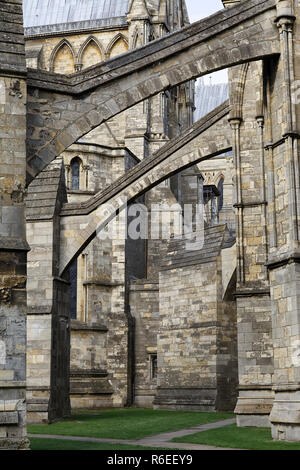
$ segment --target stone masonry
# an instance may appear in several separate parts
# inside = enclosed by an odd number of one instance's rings
[[[33,33],[28,42],[28,70],[26,66],[21,0],[0,0],[0,58],[1,257],[0,314],[0,448],[26,449],[26,311],[28,315],[28,378],[27,405],[29,418],[51,421],[70,414],[70,327],[75,331],[72,361],[76,365],[79,334],[85,367],[71,370],[71,386],[74,392],[102,384],[107,406],[127,406],[133,403],[150,406],[157,385],[154,407],[219,410],[235,408],[238,426],[270,425],[275,439],[300,441],[299,285],[299,129],[298,69],[300,6],[295,0],[224,1],[225,9],[189,27],[184,8],[170,28],[166,28],[164,2],[133,0],[128,8],[128,35],[123,23],[115,37],[108,32],[102,46],[98,37],[59,39],[50,31],[43,53]],[[103,249],[103,259],[108,259],[109,285],[99,287],[91,277],[84,277],[84,256],[99,254],[90,244],[100,230],[105,230],[117,215],[121,219],[126,201],[172,201],[186,188],[182,201],[201,199],[212,211],[214,198],[220,194],[214,185],[205,185],[200,163],[232,150],[235,228],[216,224],[214,217],[206,219],[204,248],[192,253],[185,249],[185,239],[151,243],[146,254],[144,244],[126,245],[121,235]],[[114,146],[135,159],[136,165],[123,166],[125,172],[110,180],[102,179],[71,157],[73,144],[86,147],[94,144],[91,137],[84,142],[78,141],[91,132],[109,138],[110,159]],[[183,84],[208,73],[229,67],[230,99],[195,124],[191,122],[193,86]],[[69,269],[76,259],[80,283],[90,296],[81,312],[98,321],[85,344],[83,319],[70,322]],[[67,189],[80,175],[79,191],[87,191],[79,199],[74,191],[67,203]],[[184,170],[191,179],[182,185],[176,175]],[[123,129],[122,142],[114,143],[119,123]],[[25,225],[25,187],[30,183],[27,192],[27,243]],[[144,259],[135,272],[131,271],[133,258]],[[93,340],[99,343],[92,356],[88,352]],[[89,195],[89,180],[100,183]],[[161,264],[158,274],[156,249],[160,252]],[[65,177],[62,157],[70,166]],[[110,210],[102,212],[105,203]]]
[[[26,154],[25,140],[26,136],[26,104],[27,100],[25,56],[22,13],[22,1],[16,0],[9,2],[0,1],[1,20],[0,25],[1,50],[0,59],[0,158],[1,162],[0,203],[0,303],[0,448],[23,449],[28,447],[26,436],[26,408],[25,403],[26,367],[26,260],[29,247],[26,241],[25,224],[25,205],[24,201]]]

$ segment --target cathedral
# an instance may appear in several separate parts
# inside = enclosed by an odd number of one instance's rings
[[[299,441],[300,435],[299,204],[299,69],[298,65],[300,4],[292,0],[223,0],[224,10],[191,25],[184,0],[0,0],[0,246],[0,448],[27,449],[26,423],[48,423],[68,417],[72,410],[134,407],[174,410],[235,412],[238,426],[271,427],[273,439]],[[203,77],[221,69],[228,69],[228,84],[209,84]]]
[[[212,344],[210,356],[203,350],[201,356],[202,370],[209,387],[204,389],[195,381],[190,384],[194,390],[192,399],[186,388],[190,378],[183,376],[174,389],[175,380],[165,391],[165,377],[159,378],[160,362],[158,335],[163,333],[160,319],[161,261],[168,255],[169,245],[161,232],[151,237],[150,216],[147,240],[134,240],[111,237],[96,237],[69,267],[68,280],[70,284],[70,379],[69,405],[66,388],[65,402],[58,411],[52,406],[51,395],[54,391],[51,376],[56,365],[51,359],[51,347],[55,330],[51,322],[56,306],[51,286],[59,242],[56,236],[55,220],[63,202],[80,203],[112,184],[127,171],[192,125],[197,100],[197,112],[205,115],[228,98],[228,85],[210,87],[201,82],[195,98],[195,81],[184,83],[137,105],[106,122],[72,145],[48,166],[28,187],[27,206],[27,237],[31,250],[28,256],[27,407],[27,418],[33,422],[44,422],[56,418],[56,413],[68,413],[70,409],[130,406],[179,408],[184,409],[217,409],[220,405],[220,391],[216,360],[217,332],[213,326],[195,328],[195,338],[203,334],[210,336]],[[136,48],[189,24],[185,2],[148,2],[123,2],[112,0],[108,2],[86,1],[49,2],[46,9],[41,1],[24,0],[23,5],[24,13],[26,66],[61,74],[72,74]],[[221,230],[216,249],[220,255],[224,226],[228,222],[233,234],[232,181],[232,159],[230,154],[219,157],[201,169],[197,165],[167,180],[138,200],[153,215],[153,206],[162,222],[171,208],[177,206],[179,211],[187,203],[196,204],[200,196],[205,199],[205,217],[213,232]],[[226,392],[226,399],[220,408],[234,410],[235,384],[234,377]],[[236,353],[232,347],[230,365],[236,363]],[[45,257],[45,242],[47,238],[49,258]],[[228,321],[234,321],[234,309],[229,315]],[[166,338],[167,342],[178,342],[178,338]],[[212,368],[208,366],[209,359],[216,363]],[[214,97],[215,103],[209,103],[209,95]],[[61,344],[62,352],[68,346]],[[175,367],[181,370],[180,361]],[[189,356],[197,353],[191,349]],[[212,289],[217,285],[213,279]]]

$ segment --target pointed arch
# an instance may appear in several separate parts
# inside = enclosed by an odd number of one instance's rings
[[[64,38],[55,46],[51,54],[50,59],[50,71],[53,72],[65,74],[70,74],[75,72],[75,64],[76,60],[75,59],[76,55],[74,51],[73,47],[69,41]],[[62,55],[61,60],[56,64],[60,53]],[[69,55],[69,61],[67,60]]]
[[[219,212],[223,209],[224,203],[224,188],[225,178],[223,174],[221,174],[216,180],[216,186],[220,194],[218,197],[218,212]]]
[[[78,53],[78,64],[79,64],[84,68],[95,65],[101,62],[105,59],[105,52],[103,47],[101,43],[97,38],[93,36],[89,36],[84,42],[81,46]],[[95,50],[94,53],[96,54],[91,54],[91,57],[88,64],[85,64],[84,57],[84,56],[87,52],[90,46],[94,46]],[[98,59],[100,60],[97,60],[97,51],[99,52]]]
[[[110,42],[107,47],[106,54],[106,56],[108,59],[121,54],[128,51],[128,41],[126,37],[121,33],[118,33]],[[124,44],[124,46],[117,49],[117,46],[119,42],[121,46],[122,41]],[[112,55],[113,49],[116,49],[117,54]]]
[[[137,27],[136,27],[132,36],[132,40],[131,49],[134,49],[143,45],[143,43],[140,43],[139,45],[138,41],[140,40],[140,35]]]
[[[245,86],[248,72],[250,64],[248,62],[236,67],[237,71],[230,83],[231,91],[231,107],[230,120],[235,118],[242,119],[243,117],[243,106]]]
[[[70,163],[71,173],[71,189],[74,190],[80,190],[81,188],[80,174],[82,170],[82,160],[77,156],[72,159]]]

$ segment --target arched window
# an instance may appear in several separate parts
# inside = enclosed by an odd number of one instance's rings
[[[71,189],[75,190],[79,190],[80,188],[80,174],[81,160],[77,157],[75,157],[71,162]]]
[[[71,319],[76,319],[77,317],[77,259],[75,259],[72,264],[71,264],[69,269],[70,281],[70,307]]]
[[[218,185],[218,189],[220,193],[220,196],[218,198],[218,212],[222,211],[224,199],[223,195],[224,189],[224,178],[222,177],[219,181]]]

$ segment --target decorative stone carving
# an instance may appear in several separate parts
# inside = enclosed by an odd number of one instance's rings
[[[9,303],[11,300],[11,289],[7,288],[1,288],[0,291],[0,303]],[[1,331],[0,329],[0,333],[1,335]]]
[[[13,80],[10,88],[9,95],[11,96],[15,96],[20,99],[23,97],[23,94],[21,90],[21,85],[19,80]]]

